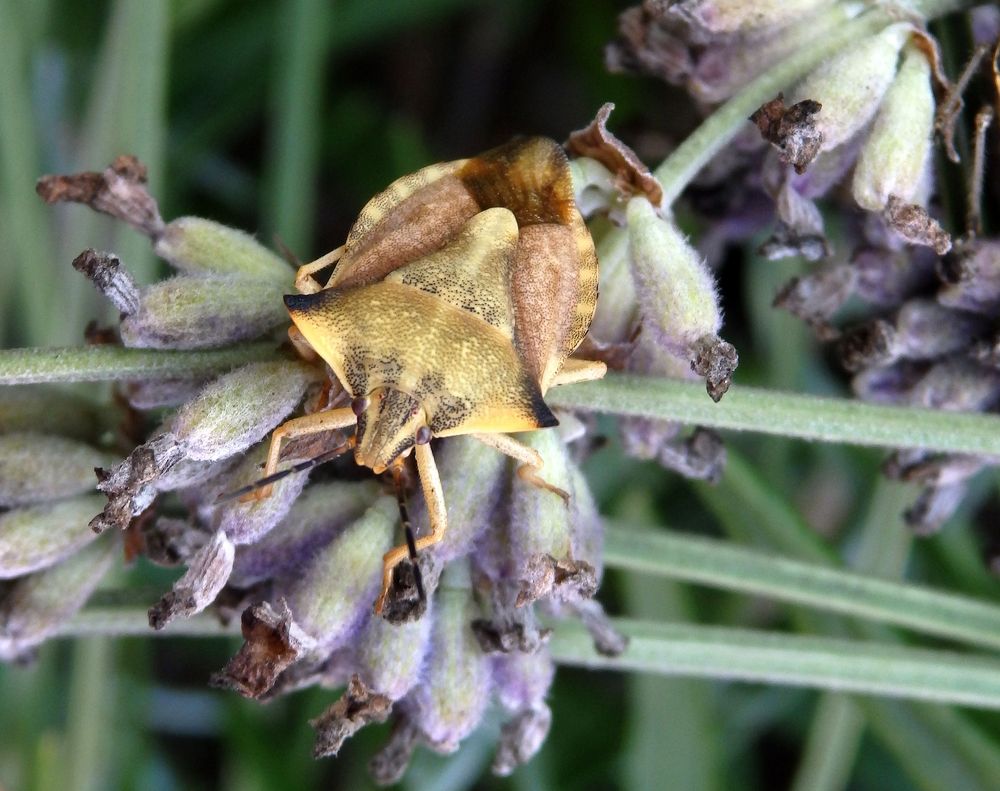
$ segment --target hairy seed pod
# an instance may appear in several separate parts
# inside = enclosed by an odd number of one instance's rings
[[[382,618],[371,617],[362,630],[356,646],[359,674],[371,689],[393,701],[398,700],[408,693],[419,681],[424,667],[434,616],[432,599],[428,604],[429,609],[421,618],[400,624],[392,624]]]
[[[379,584],[382,554],[390,548],[398,515],[394,499],[383,495],[363,515],[316,555],[309,567],[287,582],[285,594],[296,623],[324,649],[332,650],[342,644],[368,614]]]
[[[294,273],[284,260],[261,244],[251,235],[210,220],[197,217],[181,217],[167,224],[154,246],[154,251],[178,270],[191,274],[237,275],[266,280],[290,287]]]
[[[85,443],[59,436],[32,432],[21,432],[0,435],[0,508],[41,503],[75,495],[94,489],[96,482],[93,470],[97,467],[109,467],[118,460],[114,455],[100,451]]]
[[[808,99],[819,103],[821,107],[815,117],[816,130],[823,136],[819,151],[829,151],[849,140],[871,121],[896,73],[898,54],[909,35],[911,29],[908,24],[898,24],[889,27],[877,34],[861,41],[823,63],[800,83],[793,92],[792,103]]]
[[[190,349],[221,346],[258,337],[288,321],[287,313],[282,305],[282,296],[286,287],[280,284],[236,276],[180,275],[143,289],[139,311],[123,319],[120,330],[123,342],[128,347]]]
[[[672,223],[661,218],[645,198],[632,198],[628,207],[629,251],[635,285],[643,317],[659,343],[676,354],[686,355],[693,344],[703,337],[717,333],[722,325],[715,282],[700,256]]]
[[[854,172],[853,195],[859,206],[870,211],[881,211],[886,208],[890,194],[908,203],[915,200],[928,167],[935,114],[935,104],[931,84],[931,69],[925,54],[913,45],[906,50],[898,72],[887,90],[871,130],[862,149]]]
[[[244,587],[265,579],[285,576],[308,564],[313,557],[333,540],[351,522],[357,519],[378,494],[378,486],[372,482],[347,482],[334,481],[309,485],[297,499],[286,517],[273,529],[256,542],[238,547],[232,575],[233,583]]]
[[[83,495],[59,502],[42,504],[10,510],[0,515],[0,579],[7,579],[34,572],[52,565],[78,551],[97,536],[89,527],[88,523],[93,514],[102,508],[104,497],[97,494]]]
[[[250,363],[218,378],[202,390],[197,397],[182,407],[178,412],[172,426],[173,432],[184,445],[186,455],[192,459],[212,461],[235,455],[261,440],[297,406],[309,385],[316,377],[315,369],[303,363],[291,361]]]
[[[490,660],[482,651],[469,625],[478,612],[468,587],[457,587],[450,583],[454,576],[449,574],[438,591],[428,659],[422,681],[405,700],[405,707],[431,747],[440,753],[451,753],[458,749],[460,741],[472,732],[481,720],[491,696]],[[453,572],[454,563],[448,571]]]
[[[269,497],[246,502],[228,501],[213,508],[214,502],[219,496],[255,483],[259,479],[266,454],[266,443],[262,443],[249,451],[243,460],[229,473],[220,477],[207,486],[204,501],[208,506],[214,527],[225,532],[236,545],[250,544],[256,542],[284,519],[308,481],[308,474],[304,472],[291,474],[274,483]]]
[[[57,632],[60,626],[82,608],[109,568],[120,550],[119,542],[114,538],[104,537],[91,543],[68,557],[65,561],[38,572],[19,578],[0,588],[0,660],[11,660],[24,656],[34,647]]]

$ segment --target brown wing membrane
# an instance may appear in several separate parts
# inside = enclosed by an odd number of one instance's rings
[[[546,138],[531,138],[514,141],[468,161],[455,175],[462,179],[481,206],[496,205],[510,209],[519,223],[520,234],[511,289],[515,312],[515,340],[527,366],[544,393],[567,357],[576,349],[586,334],[597,306],[598,264],[592,239],[576,206],[568,160],[561,146]]]
[[[355,222],[347,238],[344,253],[327,285],[331,287],[343,287],[377,282],[399,267],[438,249],[453,237],[480,208],[465,185],[452,174],[466,163],[466,160],[436,164],[399,179],[368,202]]]

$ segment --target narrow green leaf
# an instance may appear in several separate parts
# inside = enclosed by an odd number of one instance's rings
[[[286,0],[279,10],[279,30],[271,116],[274,120],[271,135],[267,182],[270,188],[265,191],[265,215],[270,218],[272,227],[289,249],[306,256],[312,236],[322,100],[325,88],[324,74],[328,41],[327,31],[336,25],[328,0]]]
[[[617,658],[597,654],[589,634],[577,623],[561,623],[555,631],[549,647],[558,662],[587,668],[633,671],[800,686],[929,701],[947,702],[984,708],[1000,708],[1000,661],[948,652],[906,648],[871,642],[805,637],[738,629],[619,620],[614,625],[631,640],[627,650]]]
[[[665,531],[638,530],[613,523],[606,531],[605,562],[608,566],[664,576],[772,598],[911,628],[932,635],[951,638],[991,648],[1000,648],[1000,606],[971,598],[937,591],[922,586],[893,582],[875,577],[802,562],[735,546],[728,542]]]

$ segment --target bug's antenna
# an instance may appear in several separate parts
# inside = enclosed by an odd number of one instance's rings
[[[393,465],[392,470],[394,487],[401,520],[409,553],[409,558],[413,565],[414,581],[420,603],[426,602],[426,597],[421,570],[418,563],[418,556],[413,529],[408,514],[405,489],[402,478],[402,463]]]
[[[342,444],[328,451],[322,453],[314,457],[262,478],[249,485],[234,491],[222,494],[216,500],[217,504],[240,498],[255,491],[266,487],[291,474],[313,468],[342,455],[353,447],[356,440],[352,437]]]

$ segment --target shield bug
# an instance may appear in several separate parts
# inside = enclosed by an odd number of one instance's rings
[[[433,165],[399,179],[369,201],[354,224],[343,247],[299,269],[295,284],[300,293],[284,297],[293,323],[288,333],[302,354],[324,359],[351,398],[351,405],[293,419],[274,430],[264,476],[250,496],[263,497],[275,478],[283,440],[356,425],[355,435],[340,450],[353,449],[356,462],[380,473],[391,468],[398,476],[403,460],[413,452],[429,515],[430,533],[385,553],[382,590],[374,609],[381,613],[392,582],[392,569],[403,559],[442,540],[448,524],[445,503],[430,444],[432,438],[469,434],[521,462],[517,472],[522,480],[567,496],[537,475],[543,464],[538,453],[507,434],[554,426],[558,422],[543,400],[548,387],[599,378],[607,371],[604,363],[570,358],[588,331],[597,304],[598,266],[593,242],[576,206],[567,156],[556,142],[542,138],[518,139],[474,158]],[[331,265],[336,265],[326,283],[316,278]]]

